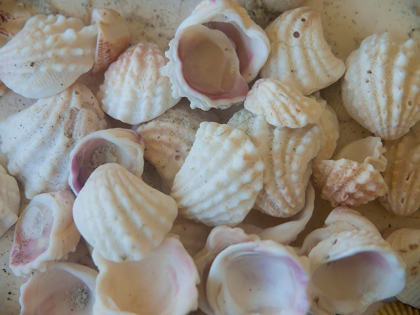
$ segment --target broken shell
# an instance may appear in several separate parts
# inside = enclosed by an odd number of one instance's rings
[[[262,78],[271,78],[282,82],[287,83],[301,91],[305,96],[326,87],[337,81],[345,73],[345,67],[343,62],[332,54],[330,47],[324,38],[320,13],[307,7],[301,7],[284,13],[268,26],[265,31],[270,40],[272,47],[270,54],[267,61],[261,71]]]
[[[74,83],[78,77],[87,72],[92,68],[94,60],[95,43],[97,34],[96,26],[85,27],[82,21],[76,18],[66,18],[60,15],[36,15],[27,21],[23,29],[4,46],[0,50],[0,79],[4,84],[15,92],[27,98],[44,98],[62,92]]]
[[[2,1],[0,4],[0,17],[1,15],[0,24],[0,47],[1,47],[22,29],[25,23],[31,16],[30,11],[26,10],[23,4],[10,1]]]
[[[420,101],[420,52],[415,40],[409,39],[403,43],[395,39],[387,32],[380,35],[375,34],[364,39],[359,49],[351,53],[346,62],[348,68],[342,84],[342,91],[343,103],[348,113],[360,124],[371,132],[385,140],[396,140],[408,132],[410,128],[420,120],[420,111],[418,105]]]
[[[147,254],[161,243],[164,237],[170,230],[177,215],[177,209],[175,201],[168,196],[148,186],[139,178],[132,174],[119,164],[107,163],[99,167],[93,172],[80,192],[73,207],[74,219],[77,227],[86,241],[106,259],[116,262],[138,260],[144,258]]]
[[[80,235],[73,220],[72,212],[72,208],[74,201],[74,195],[69,191],[64,190],[53,193],[43,194],[35,196],[24,210],[20,216],[15,229],[14,238],[10,256],[9,267],[17,277],[35,270],[45,271],[46,267],[58,260],[62,258],[70,252],[75,250],[80,238]]]
[[[385,304],[382,308],[375,313],[375,315],[420,315],[420,310],[412,308],[411,306],[407,305],[404,304],[398,301],[399,302],[394,302]]]
[[[0,225],[0,237],[12,226],[17,222],[18,218],[19,209],[20,203],[20,193],[19,188],[16,181],[12,176],[8,175],[5,169],[0,165]]]
[[[210,226],[226,224],[232,226],[239,224],[253,207],[258,193],[262,187],[264,165],[255,147],[249,139],[246,134],[230,126],[209,122],[202,122],[197,132],[195,141],[190,152],[180,170],[175,177],[171,195],[177,202],[180,214],[190,219],[196,220]],[[203,163],[208,160],[211,156],[211,162]]]

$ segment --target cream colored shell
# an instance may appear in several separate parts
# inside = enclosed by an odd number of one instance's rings
[[[24,4],[11,1],[2,1],[0,4],[0,11],[2,11],[2,18],[0,22],[0,48],[6,43],[22,29],[25,23],[31,16],[30,12],[24,8]]]
[[[8,175],[5,169],[0,165],[0,237],[12,226],[17,222],[18,218],[19,209],[20,201],[20,193],[19,188],[16,181],[12,176]]]

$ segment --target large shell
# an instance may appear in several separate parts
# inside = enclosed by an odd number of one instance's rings
[[[10,173],[23,183],[26,197],[31,198],[40,193],[54,191],[68,188],[70,152],[78,141],[88,134],[106,127],[105,116],[91,91],[83,85],[76,82],[73,86],[59,94],[48,98],[38,100],[34,105],[11,116],[4,122],[0,123],[1,148],[8,158],[8,169]]]
[[[10,257],[9,265],[14,274],[18,276],[29,273],[34,270],[45,271],[46,267],[55,261],[61,259],[71,251],[75,250],[80,238],[80,235],[73,220],[72,212],[72,208],[74,201],[74,195],[69,191],[57,191],[59,192],[38,195],[31,200],[20,216],[16,227]]]
[[[140,261],[136,261],[117,263],[105,260],[95,249],[93,253],[93,258],[100,271],[96,285],[97,300],[94,306],[95,314],[112,315],[136,315],[140,314],[155,315],[184,315],[197,308],[197,302],[198,294],[196,286],[199,281],[197,270],[192,259],[185,250],[180,241],[172,237],[168,237],[156,248]]]
[[[208,122],[202,122],[197,132],[195,141],[191,150],[180,170],[175,177],[171,195],[177,202],[181,214],[188,218],[196,220],[211,226],[224,224],[233,226],[239,224],[253,207],[258,193],[262,187],[264,165],[255,147],[249,139],[246,134],[228,125],[224,125]]]
[[[78,77],[92,68],[94,61],[95,47],[97,32],[96,26],[85,27],[82,21],[76,18],[66,18],[60,15],[36,15],[27,21],[24,28],[4,46],[0,50],[0,80],[13,91],[28,98],[45,98],[61,92],[74,83]]]
[[[17,222],[18,218],[19,209],[20,203],[20,195],[19,188],[16,181],[12,176],[8,175],[5,169],[0,165],[0,230],[0,237],[12,226]]]
[[[2,1],[0,4],[0,17],[1,15],[0,24],[0,47],[1,47],[14,36],[22,29],[25,23],[31,16],[30,12],[26,9],[22,3],[17,3],[13,1]]]
[[[168,78],[160,74],[160,69],[166,64],[167,60],[157,45],[150,43],[140,43],[131,47],[119,56],[118,60],[111,65],[105,73],[105,80],[97,95],[102,104],[103,110],[112,117],[126,123],[133,124],[137,124],[148,121],[162,114],[177,103],[180,98],[171,96],[171,84]]]
[[[78,229],[89,244],[93,246],[106,259],[117,262],[143,259],[147,254],[161,243],[166,233],[170,230],[177,215],[177,209],[175,201],[168,196],[150,187],[137,177],[118,164],[108,163],[97,168],[91,175],[83,188],[79,193],[73,208],[74,219]]]
[[[410,128],[420,120],[420,110],[419,106],[420,98],[420,51],[415,40],[409,39],[403,43],[393,38],[391,34],[387,32],[380,35],[376,34],[367,37],[362,43],[359,49],[355,51],[348,57],[346,64],[348,69],[342,83],[342,94],[344,106],[349,114],[366,129],[385,140],[393,140],[399,138],[408,132]]]
[[[284,13],[268,26],[265,31],[270,40],[272,47],[269,57],[261,72],[261,77],[275,79],[294,86],[305,95],[307,95],[324,88],[337,81],[345,73],[345,67],[343,62],[332,54],[330,47],[324,38],[321,19],[321,15],[317,12],[307,7],[301,7]]]

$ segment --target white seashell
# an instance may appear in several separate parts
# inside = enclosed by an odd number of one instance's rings
[[[147,254],[161,243],[166,233],[169,232],[177,215],[177,209],[175,201],[168,196],[148,186],[139,178],[132,174],[119,164],[108,163],[99,167],[93,172],[80,192],[73,207],[73,215],[77,227],[86,241],[106,259],[116,262],[138,260],[144,258]]]
[[[66,18],[60,15],[36,15],[27,21],[24,28],[4,46],[0,50],[0,79],[4,84],[15,92],[27,98],[44,98],[62,92],[74,83],[78,77],[90,70],[93,66],[97,31],[96,25],[85,27],[82,21],[76,18]]]
[[[140,43],[131,47],[118,57],[117,61],[112,64],[105,73],[105,80],[97,95],[102,104],[102,108],[108,115],[125,123],[132,124],[137,124],[148,121],[162,114],[167,110],[177,104],[180,98],[171,96],[171,84],[168,78],[160,74],[160,69],[166,64],[167,60],[156,44],[148,43]]]
[[[412,39],[402,42],[394,39],[391,34],[386,32],[380,35],[375,34],[364,39],[359,49],[353,52],[346,61],[347,71],[342,82],[342,91],[343,103],[350,116],[371,132],[385,140],[396,140],[408,132],[410,128],[420,120],[420,110],[419,106],[420,98],[420,52],[416,42]]]
[[[29,273],[35,270],[45,271],[46,268],[54,262],[62,258],[70,252],[75,250],[80,238],[80,235],[73,220],[72,212],[72,208],[74,201],[74,195],[69,191],[63,190],[58,192],[36,195],[30,202],[20,216],[15,229],[13,244],[10,255],[9,266],[16,276],[21,276]]]
[[[23,4],[10,1],[2,1],[0,4],[0,13],[1,17],[0,24],[0,47],[1,47],[22,29],[25,23],[31,16],[30,11],[26,10]]]
[[[406,284],[404,290],[397,295],[398,300],[417,308],[420,308],[420,229],[411,229],[403,228],[394,232],[387,238],[387,242],[391,245],[392,249],[400,255],[406,264]]]
[[[40,193],[54,191],[68,188],[70,152],[78,141],[88,134],[106,127],[106,121],[97,101],[89,89],[83,85],[76,83],[61,93],[48,98],[38,100],[34,105],[11,116],[4,122],[0,123],[1,148],[8,158],[8,169],[11,175],[16,176],[17,180],[23,183],[26,197],[31,198]]]
[[[208,122],[202,122],[197,132],[195,141],[190,152],[180,170],[175,177],[171,195],[177,202],[180,214],[190,219],[196,220],[210,226],[220,225],[224,224],[233,226],[239,224],[253,207],[258,193],[262,187],[264,165],[254,145],[244,133],[228,125],[224,125]]]
[[[93,73],[101,72],[106,70],[112,62],[114,62],[123,51],[128,47],[130,40],[130,33],[124,19],[116,11],[109,9],[99,9],[95,8],[92,12],[92,24],[96,24],[98,28],[98,37],[96,47],[95,62],[92,69]]]
[[[295,88],[276,80],[268,79],[261,79],[256,81],[248,95],[244,103],[244,108],[256,115],[263,115],[269,124],[281,128],[281,127],[298,128],[306,126],[307,124],[314,123],[320,118],[322,111],[321,105],[316,100],[303,96],[301,92]]]
[[[94,314],[113,315],[135,315],[139,314],[156,315],[182,315],[196,309],[198,294],[196,286],[200,281],[194,262],[182,245],[180,241],[172,237],[168,237],[156,248],[140,261],[134,261],[117,263],[105,260],[96,249],[93,253],[93,258],[100,271],[96,285],[97,298],[94,308]]]
[[[12,176],[8,175],[5,169],[1,165],[0,168],[0,228],[0,237],[12,226],[17,222],[18,218],[19,209],[20,203],[20,193],[19,188],[16,181]]]
[[[116,163],[121,165],[139,178],[142,176],[144,163],[143,158],[144,142],[141,136],[134,131],[120,128],[101,130],[90,134],[79,141],[70,154],[70,169],[69,184],[75,194],[78,194],[94,170],[99,166],[108,163]]]
[[[302,92],[302,94],[307,95],[324,88],[337,81],[345,73],[345,67],[343,62],[332,54],[330,47],[324,38],[321,19],[321,15],[317,12],[307,7],[301,7],[284,13],[268,26],[265,31],[270,40],[272,48],[267,61],[261,71],[262,78],[271,78],[293,86]]]
[[[49,315],[68,315],[72,314],[77,315],[87,315],[91,314],[95,300],[95,290],[97,271],[85,266],[72,263],[55,263],[47,269],[45,273],[37,272],[31,276],[27,282],[21,286],[19,303],[21,307],[20,315],[32,315],[36,314]]]

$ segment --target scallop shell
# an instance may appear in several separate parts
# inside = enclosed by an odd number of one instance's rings
[[[96,285],[97,298],[94,308],[94,314],[112,315],[116,314],[123,315],[135,315],[139,314],[156,315],[182,315],[196,309],[198,294],[196,286],[199,282],[197,270],[192,259],[185,250],[180,241],[172,237],[168,237],[156,248],[140,261],[134,261],[117,263],[106,260],[94,249],[93,258],[100,271]]]
[[[13,243],[10,256],[9,265],[10,268],[16,276],[21,276],[29,273],[35,270],[45,271],[45,269],[55,261],[61,259],[70,252],[74,252],[81,236],[80,235],[73,220],[72,211],[72,207],[75,199],[73,195],[70,191],[63,190],[53,193],[42,194],[35,196],[21,214],[17,223],[15,230]]]
[[[0,47],[1,47],[22,29],[25,23],[31,16],[30,12],[26,9],[22,3],[17,3],[13,1],[2,1],[0,4],[0,17],[1,15],[0,24]]]
[[[195,141],[190,152],[180,170],[175,177],[171,195],[177,202],[180,213],[186,217],[203,223],[210,226],[226,224],[232,226],[239,224],[253,207],[258,193],[262,187],[264,165],[254,145],[244,133],[228,125],[222,125],[210,122],[202,122],[197,132]]]
[[[66,18],[60,15],[36,15],[27,21],[23,29],[4,46],[0,50],[0,79],[4,84],[15,92],[27,98],[45,98],[61,92],[70,86],[84,73],[88,72],[93,67],[97,30],[96,26],[85,27],[82,21],[76,18]]]
[[[244,103],[244,108],[256,115],[263,115],[269,124],[278,127],[300,128],[306,126],[307,124],[314,123],[320,118],[322,111],[321,105],[316,100],[303,96],[299,90],[275,80],[269,79],[261,79],[256,81],[248,95]]]
[[[102,130],[92,133],[80,140],[70,154],[70,169],[69,184],[75,194],[78,194],[94,170],[99,166],[108,163],[116,163],[121,165],[138,177],[141,178],[143,171],[144,162],[143,160],[144,142],[141,136],[134,131],[120,128]]]
[[[395,39],[391,34],[386,32],[380,35],[375,34],[364,39],[359,49],[355,51],[348,57],[346,64],[348,69],[342,83],[342,91],[343,103],[349,115],[371,132],[385,140],[396,140],[408,132],[410,128],[420,120],[420,109],[419,105],[420,99],[420,51],[415,40],[409,39],[403,43]]]
[[[381,309],[376,312],[375,315],[420,315],[420,310],[416,309],[413,308],[400,302],[391,302],[393,303],[388,303],[384,305]]]
[[[16,181],[12,176],[8,175],[5,169],[0,165],[0,225],[0,237],[12,226],[17,222],[18,218],[19,209],[20,201],[20,193],[19,188]]]
[[[177,215],[177,209],[175,201],[168,196],[148,186],[139,178],[132,174],[119,164],[107,163],[97,168],[91,175],[83,188],[79,193],[73,208],[74,219],[77,227],[86,241],[106,259],[116,262],[140,260],[161,243],[164,237],[170,230]]]
[[[324,38],[321,19],[321,15],[316,11],[307,7],[301,7],[284,13],[268,26],[265,31],[270,40],[272,48],[267,61],[261,71],[262,78],[271,78],[293,86],[302,92],[302,94],[307,95],[324,88],[337,81],[345,73],[345,67],[343,62],[332,54],[330,47]]]
[[[34,105],[11,116],[4,122],[0,123],[1,148],[8,158],[8,169],[11,175],[15,176],[24,186],[26,197],[30,199],[39,193],[55,191],[68,188],[70,152],[78,141],[88,134],[106,127],[106,121],[97,101],[89,89],[83,85],[76,83],[71,87],[59,94],[48,98],[38,100]]]
[[[20,315],[32,315],[36,314],[49,315],[66,314],[83,315],[92,314],[93,305],[95,301],[95,288],[97,273],[95,270],[85,266],[72,263],[55,263],[44,273],[37,272],[29,278],[27,282],[21,286],[20,291],[21,293],[19,301],[21,308]]]
[[[126,50],[108,69],[105,73],[105,82],[100,86],[100,90],[97,95],[102,104],[102,108],[108,115],[125,123],[132,124],[137,124],[148,121],[162,114],[167,110],[177,104],[180,98],[171,96],[171,84],[168,78],[160,74],[160,69],[166,64],[167,60],[156,44],[149,43],[140,43]]]

